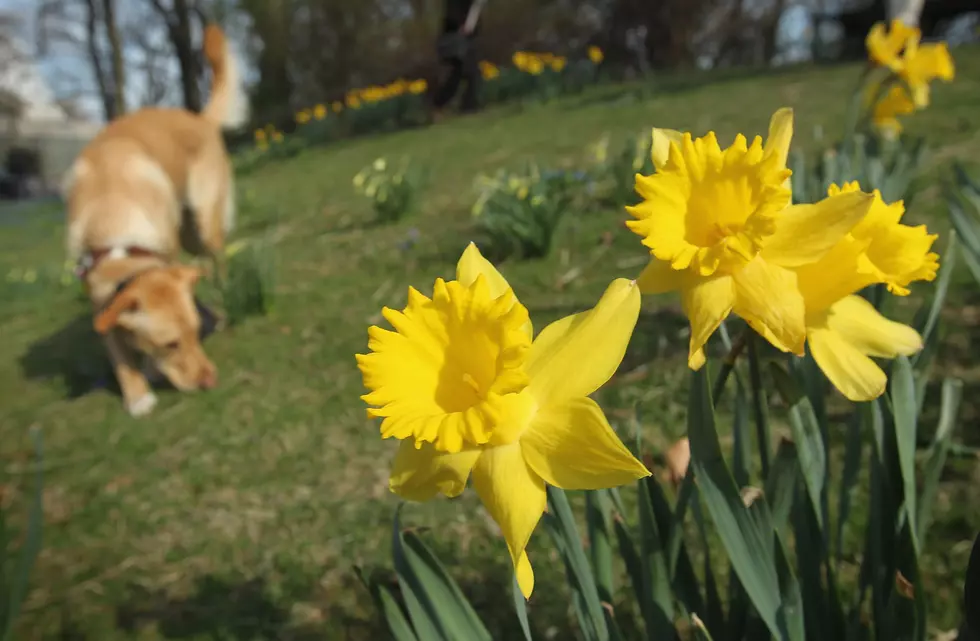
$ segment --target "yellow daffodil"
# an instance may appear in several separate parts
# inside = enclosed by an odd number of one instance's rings
[[[864,219],[819,260],[796,270],[799,288],[805,300],[807,342],[816,362],[835,387],[851,401],[868,401],[884,393],[887,377],[869,357],[892,358],[898,355],[911,355],[922,348],[922,339],[914,329],[883,317],[870,303],[856,293],[870,285],[883,282],[893,294],[908,295],[907,285],[916,280],[934,280],[938,267],[938,256],[929,250],[937,236],[928,234],[924,226],[909,227],[899,223],[905,209],[901,202],[885,204],[876,190],[872,205]],[[828,194],[855,193],[860,189],[856,182],[842,188],[832,185]]]
[[[418,79],[411,82],[408,87],[410,93],[414,95],[418,95],[426,92],[428,87],[427,81],[424,79]]]
[[[345,102],[347,107],[353,109],[357,109],[361,106],[361,101],[359,97],[352,92],[349,92],[345,98]]]
[[[482,78],[485,80],[491,80],[498,77],[500,73],[499,68],[491,62],[485,61],[480,61],[479,65]]]
[[[885,136],[889,138],[896,138],[902,130],[902,126],[897,116],[909,115],[915,112],[915,105],[904,87],[900,85],[892,85],[884,95],[878,98],[873,107],[872,116],[873,125]]]
[[[295,116],[295,121],[299,124],[305,124],[309,122],[311,118],[311,114],[309,110],[305,109],[298,112]]]
[[[528,59],[526,66],[526,71],[532,75],[538,76],[543,72],[544,68],[544,61],[540,58],[535,56]]]
[[[313,110],[313,115],[316,120],[323,120],[327,114],[327,110],[325,105],[321,104],[317,104]]]
[[[282,143],[284,139],[282,132],[274,131],[271,136],[272,141],[276,143]]]
[[[565,67],[567,63],[567,59],[563,56],[553,57],[549,62],[549,64],[552,70],[560,73]]]
[[[903,64],[898,73],[902,80],[909,86],[915,106],[919,108],[927,106],[930,101],[930,83],[937,78],[949,83],[955,76],[954,64],[945,42],[919,45],[917,41],[910,44],[906,49],[903,55]]]
[[[713,132],[695,140],[688,134],[654,129],[652,154],[656,174],[636,177],[636,188],[644,202],[627,210],[637,219],[626,223],[651,252],[651,261],[637,280],[643,293],[680,292],[684,310],[691,324],[688,366],[697,370],[705,362],[704,345],[723,320],[733,311],[747,321],[751,327],[779,349],[802,356],[805,342],[804,305],[792,268],[818,260],[864,217],[871,204],[871,196],[859,193],[840,194],[813,205],[792,205],[786,160],[792,135],[792,110],[782,108],[772,116],[767,142],[756,136],[750,146],[740,133],[730,147],[722,151]]]
[[[597,46],[589,46],[587,52],[588,57],[592,63],[597,65],[602,63],[604,59],[604,55],[602,50]]]
[[[879,191],[874,189],[870,208],[864,218],[851,230],[850,235],[865,247],[861,263],[861,272],[872,275],[874,283],[881,283],[886,285],[890,293],[904,297],[910,293],[907,287],[912,282],[921,280],[932,281],[938,269],[938,254],[929,251],[937,238],[936,234],[929,234],[925,225],[912,227],[901,224],[905,211],[903,200],[889,204],[884,202]],[[840,194],[861,192],[859,184],[855,181],[839,187],[834,184],[829,187],[827,195],[834,197]]]
[[[650,474],[617,437],[597,404],[588,397],[610,378],[621,361],[639,313],[640,295],[635,283],[620,278],[611,284],[595,308],[551,323],[534,340],[527,310],[518,300],[504,278],[471,243],[457,263],[457,281],[436,280],[432,299],[411,288],[404,311],[382,310],[395,331],[369,328],[369,354],[356,356],[368,393],[364,397],[371,417],[382,417],[381,436],[401,439],[389,480],[391,490],[409,500],[427,500],[438,494],[459,496],[471,475],[476,492],[503,532],[523,595],[531,596],[534,578],[525,547],[546,506],[546,484],[568,489],[606,488],[624,484]]]
[[[900,56],[910,43],[918,43],[921,34],[918,28],[909,26],[897,19],[891,21],[890,28],[886,28],[885,23],[876,23],[866,35],[866,45],[870,59],[876,64],[887,67],[898,73],[905,63]]]
[[[254,138],[256,143],[261,143],[267,139],[267,132],[263,129],[257,129],[254,133]]]
[[[344,108],[344,104],[339,101],[335,101],[331,103],[331,110],[335,113],[340,113]]]

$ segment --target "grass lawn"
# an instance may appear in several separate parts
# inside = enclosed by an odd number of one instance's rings
[[[274,312],[211,336],[205,345],[221,372],[217,390],[194,396],[165,391],[154,414],[137,422],[125,414],[92,331],[88,305],[74,287],[0,285],[0,500],[15,516],[22,512],[29,487],[30,426],[42,429],[46,447],[44,544],[20,625],[18,639],[351,639],[384,639],[369,598],[354,576],[353,566],[383,567],[388,563],[391,520],[396,501],[386,488],[392,448],[365,417],[360,377],[352,354],[366,350],[366,326],[379,321],[381,306],[402,307],[410,283],[427,292],[436,276],[451,277],[456,259],[469,240],[474,176],[529,160],[569,167],[584,166],[587,146],[606,132],[622,137],[655,125],[701,132],[712,128],[726,141],[737,132],[764,133],[770,114],[781,105],[796,108],[796,148],[812,149],[816,127],[835,138],[860,69],[847,67],[793,69],[751,78],[722,79],[698,86],[668,83],[644,97],[623,87],[603,87],[547,106],[503,107],[428,128],[345,142],[260,168],[240,180],[240,217],[235,239],[274,234],[279,272]],[[623,211],[598,209],[570,214],[548,259],[502,266],[538,326],[593,304],[612,277],[637,274],[645,253],[623,225]],[[614,422],[639,402],[647,449],[658,452],[684,432],[686,324],[673,298],[648,299],[624,370],[650,363],[644,377],[623,377],[601,393]],[[469,493],[458,500],[408,506],[406,521],[435,529],[424,536],[440,553],[500,639],[516,628],[509,601],[510,572],[503,545]],[[934,89],[932,107],[909,120],[909,132],[928,135],[932,149],[908,219],[947,230],[939,183],[952,161],[980,159],[980,48],[956,48],[957,81]],[[980,464],[963,454],[949,462],[923,564],[933,627],[941,631],[958,625],[962,574],[980,518],[975,506]],[[369,204],[354,193],[350,178],[379,155],[409,155],[429,168],[432,177],[416,214],[395,225],[374,226]],[[966,383],[957,440],[980,446],[977,353],[973,349],[980,296],[966,273],[955,275],[941,365]],[[0,216],[0,276],[14,269],[60,270],[63,259],[62,212],[54,208]],[[540,576],[530,612],[540,638],[569,629],[563,580],[546,536],[538,532],[530,544]],[[582,274],[561,287],[558,280],[576,266]],[[612,249],[602,254],[600,238],[611,230]],[[415,246],[403,248],[413,229],[419,230]],[[854,518],[854,538],[865,517]],[[898,311],[914,310],[914,299]]]

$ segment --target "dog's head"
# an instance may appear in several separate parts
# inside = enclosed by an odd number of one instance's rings
[[[109,303],[95,318],[95,329],[103,335],[115,328],[123,328],[128,344],[149,357],[154,367],[167,377],[174,386],[182,391],[214,388],[218,379],[216,368],[203,351],[200,341],[201,317],[194,296],[194,289],[200,275],[196,268],[184,266],[169,266],[150,270],[138,275],[120,289]]]

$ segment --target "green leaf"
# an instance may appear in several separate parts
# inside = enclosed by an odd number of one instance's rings
[[[532,641],[532,634],[531,636],[527,607],[527,602],[521,591],[515,574],[512,583],[512,593],[514,605],[525,641]]]
[[[947,295],[956,260],[957,237],[955,230],[950,230],[946,247],[942,255],[943,262],[940,268],[930,307],[922,325],[916,327],[923,339],[924,343],[928,344],[935,330],[940,317],[941,311]],[[918,365],[921,356],[921,352],[913,358],[913,365]]]
[[[948,452],[951,438],[956,422],[962,398],[963,382],[950,378],[943,380],[939,421],[933,441],[929,458],[925,466],[921,497],[919,503],[918,528],[919,526],[918,539],[923,544],[932,519],[932,509],[936,499],[939,483]]]
[[[42,539],[43,505],[43,452],[42,435],[40,429],[34,428],[29,431],[34,444],[35,458],[34,492],[28,515],[26,532],[9,590],[6,604],[2,613],[5,620],[0,621],[3,625],[1,639],[7,641],[12,633],[14,624],[28,589],[30,575],[41,547]],[[0,551],[0,555],[7,555],[6,532],[0,532],[3,536],[0,541],[5,546]],[[6,580],[6,576],[0,576],[0,580]]]
[[[551,486],[547,486],[547,497],[549,508],[542,521],[552,537],[563,559],[573,598],[573,603],[580,625],[581,630],[587,641],[609,641],[609,632],[606,626],[604,609],[600,600],[589,562],[583,549],[581,541],[567,497],[563,490]]]
[[[604,490],[585,491],[586,507],[586,520],[589,539],[589,550],[598,593],[601,600],[611,603],[614,590],[613,581],[612,554],[612,544],[608,525],[609,511],[609,500]]]
[[[669,570],[663,542],[654,513],[650,489],[646,479],[640,479],[639,484],[638,506],[642,577],[644,598],[640,605],[646,625],[648,639],[652,641],[668,638],[673,634],[673,595]]]
[[[766,391],[762,381],[761,366],[758,351],[759,337],[753,334],[749,339],[749,355],[750,385],[757,436],[757,446],[759,450],[761,469],[763,478],[768,478],[771,441],[769,427],[768,406],[765,395]]]
[[[771,511],[774,529],[784,537],[795,497],[796,484],[799,477],[799,465],[797,459],[796,446],[790,440],[781,440],[778,447],[769,476],[766,480],[765,493],[767,499],[771,504]]]
[[[756,498],[752,509],[746,508],[722,454],[715,425],[713,408],[705,372],[693,372],[689,398],[688,433],[691,445],[692,464],[700,492],[705,501],[730,560],[747,594],[771,633],[780,641],[795,641],[803,638],[802,612],[791,603],[783,603],[783,591],[776,565],[773,522],[764,498]],[[787,584],[795,584],[795,578],[790,578]]]
[[[822,497],[826,481],[825,477],[827,462],[820,426],[808,398],[802,394],[790,375],[777,364],[772,363],[770,370],[777,389],[789,407],[789,418],[791,430],[797,450],[797,457],[810,501],[820,530],[824,530],[825,518],[822,507]]]
[[[402,532],[400,525],[400,505],[395,516],[395,529],[393,545],[394,564],[412,624],[420,639],[444,639],[448,641],[461,638],[490,641],[491,636],[461,591],[432,552],[412,531]]]
[[[909,524],[915,553],[919,555],[920,545],[918,534],[916,500],[915,455],[917,432],[917,408],[913,372],[909,360],[902,355],[895,360],[891,383],[891,399],[893,408],[895,436],[903,485],[903,493],[907,520]]]
[[[859,479],[863,449],[863,439],[861,417],[860,412],[854,412],[848,422],[848,430],[839,490],[837,522],[835,545],[836,549],[836,560],[840,562],[843,552],[844,527],[849,521],[853,491]]]

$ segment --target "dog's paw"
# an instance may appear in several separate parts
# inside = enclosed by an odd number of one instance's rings
[[[127,404],[127,409],[130,415],[134,417],[141,417],[147,415],[153,410],[157,403],[157,396],[151,392],[149,392],[132,402]]]

